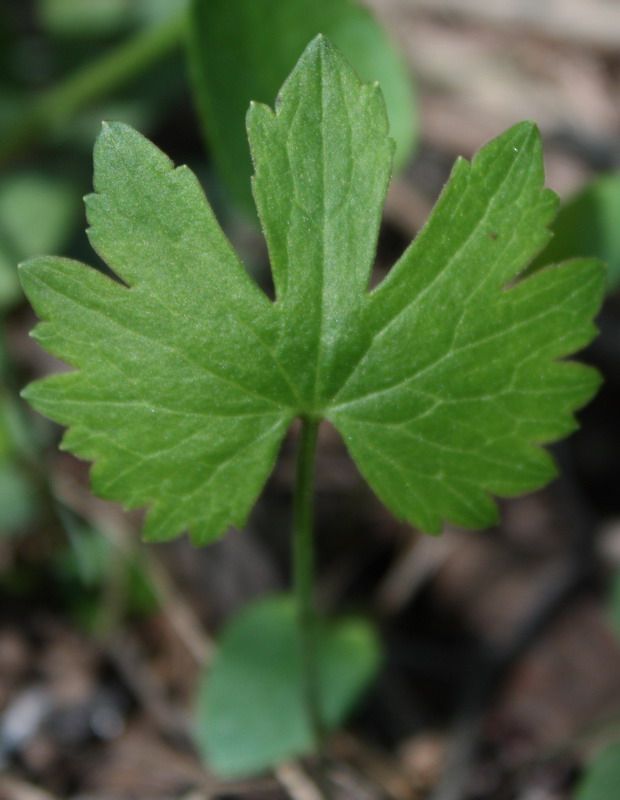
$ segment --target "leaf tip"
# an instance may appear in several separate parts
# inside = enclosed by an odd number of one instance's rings
[[[32,392],[31,388],[33,384],[32,382],[21,389],[19,393],[20,397],[30,403],[32,396]],[[32,330],[30,334],[32,337]]]
[[[37,274],[48,259],[43,256],[36,256],[19,263],[17,268],[19,281],[24,291],[32,303],[31,290],[33,289],[37,279]]]
[[[299,60],[298,64],[308,59],[315,58],[319,58],[328,53],[338,53],[340,52],[330,39],[329,37],[322,33],[318,33],[309,43],[306,47]]]
[[[107,149],[114,150],[118,149],[123,145],[123,140],[127,141],[131,140],[135,148],[137,140],[144,141],[144,137],[136,130],[131,126],[126,123],[115,120],[103,120],[101,124],[100,130],[95,143],[95,167],[97,170],[97,160]]]

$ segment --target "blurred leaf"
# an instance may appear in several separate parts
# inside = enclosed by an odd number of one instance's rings
[[[142,563],[143,551],[137,548],[127,551],[103,533],[68,515],[63,519],[68,538],[68,546],[56,556],[55,571],[62,584],[73,618],[85,629],[91,632],[100,631],[108,625],[114,626],[128,613],[147,614],[159,606],[156,593]]]
[[[0,131],[8,130],[15,122],[28,106],[28,102],[29,98],[25,94],[18,90],[10,89],[6,86],[0,85]],[[5,181],[3,176],[2,181]]]
[[[608,609],[608,614],[610,622],[617,636],[620,637],[620,570],[617,569],[614,576],[611,586],[611,592]]]
[[[104,584],[114,552],[114,547],[109,538],[85,524],[77,522],[68,518],[64,520],[69,541],[68,549],[59,554],[57,561],[58,568],[65,578],[79,582],[84,588],[99,588]]]
[[[14,303],[21,295],[21,291],[17,277],[16,268],[16,264],[2,253],[2,246],[0,242],[0,314]]]
[[[587,768],[573,796],[573,800],[611,800],[620,794],[620,743],[616,743],[601,751],[591,762]]]
[[[40,23],[45,30],[55,36],[80,38],[89,37],[105,37],[119,32],[137,23],[142,24],[158,23],[181,11],[188,0],[113,0],[39,0],[38,5]]]
[[[221,638],[221,649],[203,679],[197,705],[197,740],[204,758],[215,771],[223,776],[241,776],[259,773],[280,762],[302,754],[312,746],[312,738],[302,704],[302,681],[294,602],[290,596],[275,596],[260,601],[247,608],[232,621]],[[377,671],[380,657],[379,648],[372,628],[362,620],[350,618],[331,625],[321,624],[318,639],[320,690],[324,723],[327,728],[338,727]]]
[[[26,526],[33,518],[37,505],[37,499],[33,490],[25,476],[11,460],[0,458],[0,539],[3,539]]]
[[[188,4],[188,0],[141,0],[136,5],[134,13],[148,23],[156,23],[161,22],[181,11]]]
[[[587,765],[574,793],[573,800],[607,800],[620,791],[620,740],[598,752]],[[616,635],[620,637],[620,571],[616,571],[612,585],[608,612],[611,623]]]
[[[102,120],[109,120],[120,121],[141,130],[148,130],[152,128],[158,113],[157,105],[143,95],[139,97],[133,97],[123,100],[116,98],[101,102],[85,108],[75,117],[71,125],[66,128],[61,134],[63,145],[79,147],[83,152],[88,154],[89,168],[90,168],[93,141],[100,131]]]
[[[23,433],[20,420],[16,416],[14,407],[6,395],[4,387],[0,384],[0,540],[24,527],[33,517],[38,505],[38,500],[35,492],[26,476],[13,459],[16,452],[21,449]],[[3,362],[4,352],[0,347],[0,367],[7,368]]]
[[[620,173],[597,178],[588,184],[562,206],[551,228],[555,237],[536,260],[533,268],[571,258],[582,257],[597,257],[609,265],[608,282],[613,287],[620,282],[620,200]]]
[[[123,29],[131,20],[131,4],[124,0],[39,0],[38,7],[39,17],[42,27],[52,35],[70,37],[104,37]]]
[[[4,180],[0,189],[0,218],[3,235],[22,256],[27,258],[45,251],[61,247],[75,218],[77,210],[74,194],[69,186],[63,181],[40,174],[27,172],[19,174]]]
[[[7,458],[9,452],[10,446],[8,432],[4,423],[4,420],[0,416],[0,462]]]
[[[21,172],[3,179],[0,185],[0,310],[7,307],[21,295],[17,278],[17,265],[21,260],[48,251],[62,248],[76,221],[78,206],[76,194],[65,181],[34,172]]]
[[[188,51],[195,95],[207,138],[217,165],[233,199],[255,218],[255,212],[250,189],[251,162],[244,121],[251,100],[272,104],[282,84],[310,40],[318,33],[324,33],[340,48],[364,82],[379,81],[386,103],[391,135],[396,141],[395,169],[402,167],[409,157],[418,131],[411,79],[403,61],[386,34],[368,10],[349,0],[288,0],[284,3],[279,0],[194,0],[190,6],[191,23],[188,27]]]
[[[12,455],[14,449],[12,438],[10,431],[10,424],[9,403],[4,385],[0,382],[0,460],[8,458]],[[0,364],[2,367],[2,373],[6,367],[4,360],[4,353],[0,351]]]
[[[145,615],[153,612],[159,608],[160,602],[154,585],[142,561],[143,550],[136,550],[134,557],[127,561],[127,611],[141,615]]]

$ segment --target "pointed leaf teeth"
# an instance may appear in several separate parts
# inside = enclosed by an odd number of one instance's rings
[[[254,190],[267,239],[278,303],[264,302],[216,223],[193,176],[124,123],[104,125],[96,146],[96,193],[86,199],[93,241],[109,265],[136,288],[131,292],[81,265],[44,261],[24,269],[25,280],[45,322],[37,331],[44,345],[84,371],[32,390],[32,398],[52,417],[71,425],[63,446],[95,461],[93,486],[111,499],[148,508],[144,536],[148,541],[165,541],[186,530],[196,546],[212,541],[232,524],[243,524],[273,464],[280,441],[293,415],[319,411],[336,424],[363,474],[381,499],[399,516],[428,531],[439,533],[443,519],[468,528],[494,524],[498,512],[491,495],[512,495],[543,485],[555,472],[550,456],[536,444],[558,437],[574,424],[573,409],[596,385],[593,375],[576,365],[561,375],[558,361],[595,333],[590,317],[602,295],[601,271],[594,262],[560,267],[509,285],[542,245],[557,198],[544,188],[540,134],[532,123],[521,123],[480,150],[470,163],[460,159],[428,224],[375,293],[367,293],[393,146],[379,89],[361,81],[328,40],[315,38],[284,85],[275,111],[263,104],[251,104],[247,118],[255,164]]]

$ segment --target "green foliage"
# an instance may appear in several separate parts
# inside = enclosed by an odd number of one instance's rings
[[[26,476],[12,456],[9,445],[10,434],[5,416],[3,414],[4,409],[0,406],[0,540],[11,536],[19,532],[31,521],[38,507],[37,497]]]
[[[124,0],[90,0],[86,3],[80,0],[38,0],[38,12],[40,20],[45,29],[57,35],[66,36],[105,36],[115,32],[130,20],[130,5]]]
[[[158,606],[158,600],[154,589],[142,564],[140,551],[123,548],[109,536],[73,518],[66,514],[63,520],[68,539],[67,547],[55,556],[55,576],[60,582],[71,614],[80,626],[93,633],[113,630],[126,615],[131,614],[143,615],[154,611]]]
[[[36,498],[29,483],[12,460],[0,458],[0,540],[12,535],[25,527],[32,519],[37,506]]]
[[[573,800],[603,800],[620,792],[620,741],[615,741],[605,747],[595,754],[587,763],[582,776],[573,795]],[[608,611],[609,621],[616,635],[620,637],[620,571],[616,570],[611,586],[611,593]]]
[[[201,685],[197,707],[197,740],[202,753],[215,771],[225,777],[236,777],[258,773],[278,763],[302,754],[312,748],[312,736],[302,703],[302,676],[294,602],[289,596],[276,596],[259,601],[238,615],[228,626],[221,637],[219,650]],[[317,636],[322,720],[328,729],[338,726],[372,678],[379,664],[379,647],[371,627],[358,619],[345,619],[329,626],[322,623]]]
[[[609,265],[608,275],[609,285],[616,286],[620,281],[620,227],[617,222],[620,217],[620,175],[612,174],[599,177],[589,183],[561,208],[552,227],[554,237],[537,260],[537,266],[569,258],[580,257],[596,257]]]
[[[130,3],[125,0],[69,0],[38,0],[38,13],[41,24],[49,32],[56,36],[81,38],[88,37],[106,37],[134,24],[145,22],[149,23],[156,22],[183,9],[187,0],[134,0]]]
[[[20,532],[32,519],[38,509],[38,498],[17,458],[18,454],[26,451],[27,447],[24,427],[17,415],[13,401],[0,378],[0,540]],[[3,344],[0,339],[0,377],[8,371],[8,366]]]
[[[620,570],[617,570],[611,585],[611,594],[609,606],[609,616],[611,624],[617,636],[620,637]]]
[[[20,292],[16,266],[19,261],[63,246],[75,223],[77,208],[71,188],[65,181],[32,172],[23,172],[4,178],[0,184],[0,311],[8,306],[20,296]]]
[[[379,81],[385,98],[391,135],[396,141],[395,168],[400,168],[409,157],[417,132],[417,122],[411,80],[399,54],[370,12],[352,0],[260,0],[193,0],[190,6],[190,24],[188,28],[188,50],[195,94],[210,148],[231,195],[249,214],[255,215],[250,189],[251,162],[243,123],[250,101],[271,103],[310,39],[320,33],[325,34],[337,45],[364,81]]]
[[[620,743],[615,743],[602,750],[590,764],[578,786],[572,800],[602,800],[614,798],[620,790]]]
[[[322,36],[314,40],[283,87],[276,112],[254,103],[247,120],[255,167],[254,191],[269,250],[277,300],[273,303],[249,277],[217,224],[194,176],[186,167],[176,168],[151,144],[123,124],[106,125],[95,148],[95,194],[87,199],[91,243],[126,286],[76,262],[53,258],[33,259],[22,268],[23,284],[42,321],[35,334],[41,345],[78,369],[32,384],[24,393],[38,410],[70,428],[63,447],[95,462],[92,475],[95,492],[129,506],[150,505],[144,536],[161,541],[188,529],[195,544],[207,544],[232,524],[242,525],[271,469],[283,435],[295,416],[329,420],[338,428],[361,471],[382,500],[399,516],[429,532],[439,532],[442,520],[473,527],[492,525],[497,513],[490,495],[510,496],[541,486],[555,474],[554,462],[538,444],[556,440],[576,427],[572,412],[590,398],[600,382],[596,371],[561,359],[590,342],[605,280],[601,265],[588,259],[548,268],[515,284],[515,279],[546,242],[557,199],[544,188],[540,138],[533,123],[520,123],[482,149],[471,164],[460,158],[428,223],[376,290],[367,291],[392,153],[382,96],[377,86],[363,85],[338,51]]]

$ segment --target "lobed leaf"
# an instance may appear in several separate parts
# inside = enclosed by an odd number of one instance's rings
[[[562,206],[552,226],[554,235],[549,244],[534,262],[535,267],[573,257],[596,257],[608,265],[608,280],[610,288],[616,287],[620,281],[620,228],[617,223],[620,213],[620,174],[614,173],[597,177],[588,183]]]
[[[118,280],[66,259],[36,259],[22,268],[24,286],[43,322],[35,330],[40,343],[77,369],[32,385],[25,394],[39,410],[70,428],[63,446],[94,462],[94,490],[129,506],[150,505],[145,534],[151,540],[169,539],[188,528],[195,544],[210,542],[230,524],[242,525],[272,466],[281,440],[292,419],[301,415],[332,421],[370,485],[395,514],[434,534],[445,520],[472,528],[492,524],[497,517],[492,495],[509,496],[540,487],[555,474],[552,459],[540,446],[564,436],[575,427],[573,413],[593,395],[600,381],[596,371],[564,359],[590,341],[605,282],[601,264],[583,259],[544,269],[523,280],[521,274],[547,241],[557,198],[544,188],[540,137],[533,123],[520,123],[482,149],[471,163],[460,159],[425,228],[376,289],[368,290],[392,150],[383,102],[376,86],[363,85],[337,49],[323,37],[314,39],[281,90],[275,111],[254,103],[247,118],[255,168],[254,191],[272,265],[277,300],[273,303],[251,280],[217,224],[196,179],[186,167],[178,168],[140,135],[118,122],[104,127],[95,150],[95,194],[87,200],[91,240]]]
[[[19,260],[62,247],[75,226],[77,206],[74,189],[67,182],[32,172],[24,171],[4,178],[0,187],[0,313],[15,303],[21,295],[16,265]]]

